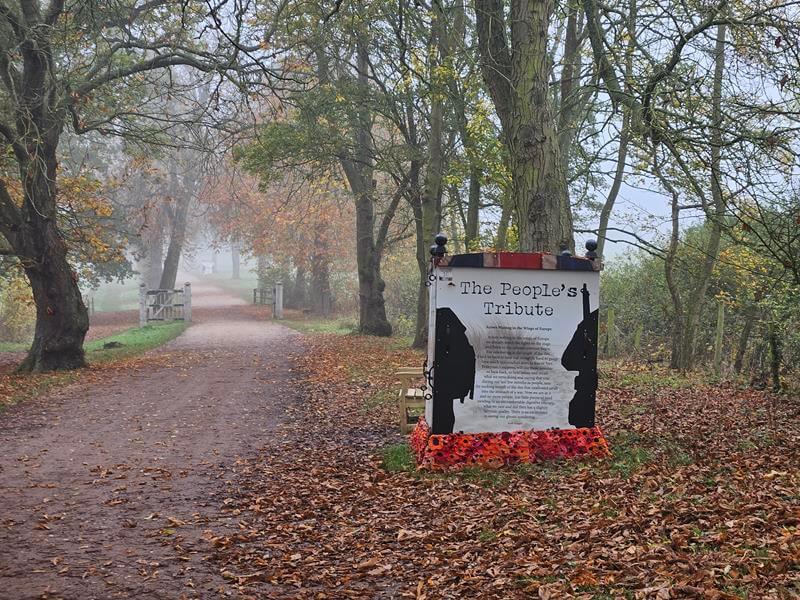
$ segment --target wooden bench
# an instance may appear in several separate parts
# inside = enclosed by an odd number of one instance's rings
[[[418,417],[409,415],[408,409],[421,409],[424,411],[425,406],[424,389],[424,382],[422,388],[415,385],[415,381],[423,378],[423,367],[406,367],[397,371],[396,374],[400,380],[400,386],[398,402],[398,406],[400,429],[402,434],[406,434],[410,432],[416,422]]]

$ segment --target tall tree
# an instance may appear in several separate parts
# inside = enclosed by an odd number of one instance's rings
[[[236,31],[229,39],[221,35],[216,47],[200,46],[191,26],[194,13],[187,12],[185,3],[167,0],[153,2],[77,3],[68,4],[60,0],[20,0],[0,5],[0,97],[0,134],[16,167],[22,197],[15,197],[6,178],[0,181],[0,232],[21,262],[32,288],[37,310],[37,321],[33,344],[20,370],[33,371],[77,368],[84,364],[83,340],[88,327],[88,315],[78,287],[78,278],[67,260],[67,247],[58,226],[58,145],[67,122],[79,133],[94,129],[120,134],[126,116],[135,115],[127,102],[147,103],[130,91],[149,74],[182,65],[204,72],[226,72],[235,66],[238,41]]]
[[[511,185],[511,200],[519,232],[519,246],[522,251],[557,251],[562,244],[573,245],[572,216],[549,84],[552,66],[548,47],[549,33],[555,0],[512,0],[507,14],[503,0],[476,0],[475,9],[482,73],[502,126],[504,140],[508,150]]]

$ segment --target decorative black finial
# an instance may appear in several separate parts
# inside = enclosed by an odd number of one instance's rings
[[[559,246],[560,248],[560,255],[563,256],[571,256],[571,252],[569,250],[569,246],[567,242],[566,241],[562,241]]]
[[[586,258],[593,260],[597,258],[598,256],[596,251],[598,246],[598,241],[594,239],[590,239],[585,242],[585,248],[587,249]]]
[[[443,233],[439,233],[435,236],[434,241],[435,242],[430,248],[430,252],[432,256],[437,257],[443,257],[447,252],[445,245],[447,244],[448,239]]]

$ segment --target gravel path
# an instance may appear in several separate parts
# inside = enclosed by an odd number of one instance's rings
[[[254,454],[274,430],[282,413],[281,405],[291,392],[291,372],[284,355],[286,346],[298,343],[293,332],[266,319],[264,314],[215,288],[196,287],[193,294],[198,300],[197,322],[178,339],[122,369],[110,370],[44,398],[12,407],[0,416],[0,598],[18,600],[29,598],[211,598],[225,595],[222,578],[208,559],[212,536],[234,535],[238,527],[235,517],[223,512],[225,483],[236,471],[238,458]]]

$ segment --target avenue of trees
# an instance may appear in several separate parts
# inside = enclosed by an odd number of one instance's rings
[[[601,255],[618,239],[634,246],[636,252],[604,273],[604,295],[616,312],[618,354],[646,347],[641,336],[676,369],[687,370],[706,360],[720,302],[728,306],[723,335],[732,342],[731,368],[741,372],[745,364],[778,372],[800,354],[800,343],[790,325],[800,314],[800,214],[799,131],[800,1],[558,0],[351,0],[311,3],[277,0],[49,2],[1,0],[0,13],[0,137],[6,145],[0,183],[0,275],[25,274],[36,308],[36,332],[23,371],[81,367],[88,317],[79,286],[93,279],[124,276],[134,269],[152,287],[173,287],[183,246],[198,213],[220,242],[233,246],[286,279],[292,302],[324,315],[336,307],[333,277],[348,270],[356,281],[359,332],[390,336],[395,297],[387,298],[388,259],[416,266],[412,278],[404,270],[403,308],[415,346],[423,346],[426,337],[428,248],[437,230],[449,233],[451,250],[581,251],[583,238],[597,237]]]

